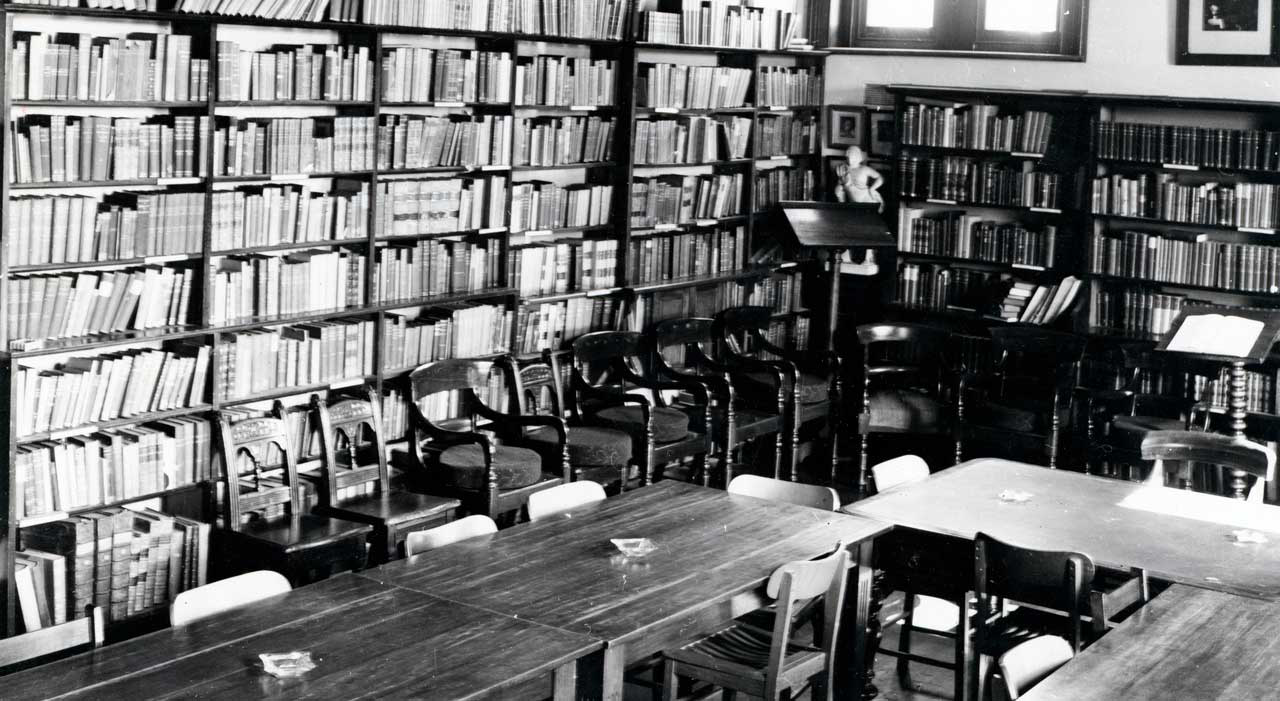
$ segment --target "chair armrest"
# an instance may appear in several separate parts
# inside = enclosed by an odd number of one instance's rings
[[[665,381],[648,378],[638,374],[625,365],[621,365],[620,373],[624,379],[640,387],[657,391],[664,390],[678,390],[687,391],[693,394],[698,404],[704,405],[708,404],[708,387],[700,381],[689,379],[673,379]]]
[[[660,370],[662,374],[677,381],[694,382],[701,384],[708,393],[709,398],[713,398],[719,403],[731,402],[734,396],[734,392],[727,372],[717,370],[718,374],[708,374],[704,375],[680,372],[668,366],[663,365]]]

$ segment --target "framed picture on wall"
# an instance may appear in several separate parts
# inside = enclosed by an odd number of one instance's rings
[[[892,156],[893,144],[895,140],[896,122],[896,116],[894,112],[875,112],[869,114],[869,128],[868,151],[871,156],[883,158],[888,158]]]
[[[1180,65],[1216,65],[1271,66],[1280,65],[1280,34],[1277,23],[1280,12],[1280,0],[1177,0],[1176,63]]]
[[[827,109],[827,126],[828,136],[827,141],[830,148],[845,149],[851,146],[862,146],[865,139],[864,134],[865,112],[861,106],[846,106],[830,105]]]

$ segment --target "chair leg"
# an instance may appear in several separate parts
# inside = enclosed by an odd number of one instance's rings
[[[956,633],[955,656],[955,699],[959,701],[976,698],[970,695],[970,678],[974,672],[970,667],[973,655],[973,647],[970,632],[971,619],[967,591],[958,600],[960,614]]]
[[[678,694],[678,681],[677,664],[675,660],[667,659],[662,662],[660,674],[662,678],[661,683],[661,695],[662,701],[676,701]]]
[[[860,448],[858,486],[858,498],[863,498],[869,495],[869,434],[863,432],[860,437]]]
[[[910,592],[904,592],[903,613],[900,629],[898,649],[900,653],[909,654],[911,650],[911,634],[914,621],[914,607],[915,595]],[[900,686],[905,690],[910,688],[911,684],[909,664],[909,660],[904,657],[898,657],[896,664],[898,677]]]
[[[834,407],[828,415],[828,428],[830,432],[831,452],[831,469],[829,479],[829,486],[835,487],[839,473],[840,459],[841,455],[839,451],[841,427],[842,422],[837,415],[838,408]]]

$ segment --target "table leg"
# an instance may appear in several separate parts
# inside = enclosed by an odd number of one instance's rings
[[[872,552],[873,546],[870,541],[857,545],[855,579],[846,596],[844,619],[837,644],[836,698],[869,700],[874,698],[879,692],[871,682],[871,672],[876,644],[869,632],[878,638],[878,617],[875,612],[878,608],[873,585]]]
[[[602,698],[606,701],[622,701],[624,694],[624,681],[626,662],[626,645],[621,645],[605,647],[604,654],[602,676]]]
[[[577,698],[577,682],[578,660],[561,666],[553,671],[552,680],[553,693],[552,697],[554,701],[570,701]]]

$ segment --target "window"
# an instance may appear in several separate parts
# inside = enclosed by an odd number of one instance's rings
[[[904,53],[917,52],[996,56],[1015,54],[1025,58],[1068,59],[1083,60],[1087,5],[1087,0],[833,0],[831,47],[877,52]]]

